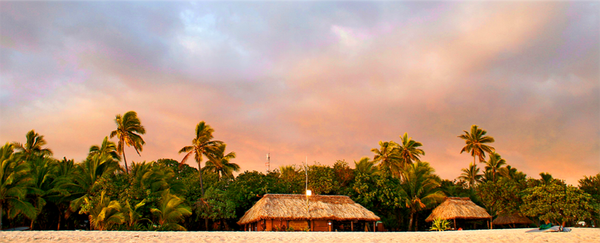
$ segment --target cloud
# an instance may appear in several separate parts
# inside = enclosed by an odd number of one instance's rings
[[[19,141],[31,128],[45,135],[56,155],[83,159],[91,145],[98,144],[114,127],[114,115],[136,110],[147,130],[142,157],[132,155],[130,160],[182,159],[177,151],[191,141],[196,123],[203,120],[215,128],[215,137],[226,142],[243,170],[264,170],[265,154],[271,150],[273,166],[298,163],[307,159],[329,165],[341,158],[350,162],[369,155],[380,140],[397,140],[405,132],[424,145],[425,157],[443,178],[455,179],[471,160],[470,156],[458,153],[464,144],[457,136],[476,123],[496,138],[495,148],[512,165],[532,176],[544,171],[573,183],[590,171],[599,171],[600,147],[599,54],[600,36],[594,29],[599,27],[598,3],[503,3],[409,3],[399,2],[305,3],[283,2],[250,3],[183,2],[171,3],[2,3],[0,19],[0,89],[0,140]]]

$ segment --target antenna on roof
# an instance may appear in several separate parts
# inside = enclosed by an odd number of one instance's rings
[[[267,173],[271,172],[270,171],[270,151],[269,149],[269,153],[267,153],[266,157],[267,161],[265,165],[266,165],[267,169]]]
[[[305,184],[306,182],[305,186],[306,184],[305,189],[308,196],[308,168],[307,157],[306,155],[305,166],[305,173],[306,177]]]

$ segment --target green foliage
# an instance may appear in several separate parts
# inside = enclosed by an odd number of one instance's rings
[[[56,178],[56,170],[58,169],[56,165],[54,159],[34,156],[27,160],[26,163],[29,169],[30,185],[28,188],[28,199],[36,209],[35,217],[31,218],[30,228],[34,228],[35,221],[46,204],[51,193],[58,189],[53,187],[58,186],[53,182]]]
[[[184,189],[181,183],[174,180],[175,174],[172,170],[162,165],[152,162],[148,163],[144,162],[131,164],[130,179],[131,186],[129,188],[131,197],[139,200],[148,199],[153,200],[159,198],[163,190],[170,189],[173,191],[180,192]]]
[[[464,181],[460,180],[456,180],[452,181],[448,180],[442,180],[440,184],[440,188],[443,193],[447,196],[450,197],[470,197],[472,190],[468,190],[466,185]]]
[[[373,175],[377,173],[378,173],[378,169],[375,165],[375,161],[370,161],[368,157],[362,157],[358,162],[354,161],[355,165],[355,171],[354,169],[355,174],[361,173],[367,175]]]
[[[30,130],[26,135],[26,143],[22,144],[17,142],[13,142],[14,150],[22,156],[24,160],[28,160],[33,157],[49,157],[53,154],[51,150],[47,148],[43,148],[41,147],[47,144],[44,138],[45,137],[40,135],[33,130]]]
[[[352,181],[354,178],[354,173],[352,169],[351,169],[346,161],[342,160],[338,160],[334,163],[333,168],[333,170],[335,175],[334,182],[334,191],[338,193],[335,194],[347,194],[348,186]]]
[[[584,220],[591,217],[590,211],[597,210],[592,203],[592,197],[578,188],[571,186],[564,185],[564,183],[552,182],[525,189],[522,194],[523,203],[520,207],[520,211],[526,216],[532,217],[536,217],[543,221],[547,220],[555,224],[563,226],[567,223],[571,223],[577,220]]]
[[[493,215],[519,213],[519,206],[522,205],[521,193],[526,187],[525,183],[502,177],[496,181],[487,181],[477,186],[476,190],[482,202],[489,213]]]
[[[593,203],[593,206],[596,210],[591,211],[592,218],[595,222],[596,227],[600,227],[600,172],[594,176],[589,177],[585,176],[584,178],[579,180],[579,188],[583,191],[591,195]]]
[[[450,222],[446,220],[438,218],[434,219],[434,220],[430,229],[430,231],[445,231],[449,229],[450,229]]]
[[[29,224],[36,229],[84,228],[84,220],[89,220],[91,230],[164,230],[209,229],[198,227],[200,218],[217,224],[235,227],[235,221],[266,193],[304,193],[305,172],[295,165],[283,166],[266,174],[254,171],[246,171],[234,178],[233,174],[240,166],[231,162],[236,153],[227,151],[225,143],[213,139],[213,129],[203,122],[198,123],[192,144],[181,149],[179,153],[187,153],[181,162],[170,159],[161,159],[156,162],[134,162],[128,167],[123,150],[124,145],[132,145],[139,154],[145,141],[140,137],[145,131],[134,112],[128,112],[122,117],[117,114],[117,129],[111,133],[111,137],[118,136],[118,145],[105,137],[100,145],[91,146],[87,158],[79,163],[67,159],[55,160],[43,137],[33,131],[28,132],[26,144],[10,143],[0,148],[0,219],[7,219],[11,227]],[[317,164],[308,167],[309,187],[315,194],[336,194],[347,195],[380,217],[388,229],[416,229],[431,209],[439,203],[444,196],[469,196],[476,203],[484,205],[491,214],[522,212],[528,216],[560,223],[572,223],[578,220],[591,218],[598,222],[600,215],[600,174],[580,180],[579,189],[570,186],[546,173],[540,173],[541,179],[527,179],[525,174],[508,165],[487,143],[493,142],[493,138],[485,136],[485,131],[473,126],[471,131],[461,136],[467,144],[461,152],[471,152],[475,159],[490,153],[483,176],[474,163],[463,171],[459,181],[440,180],[428,163],[419,161],[423,154],[422,144],[411,139],[406,133],[401,137],[402,143],[380,142],[372,161],[367,156],[355,162],[355,168],[350,168],[347,162],[338,159],[333,166]],[[447,221],[436,220],[430,230],[446,230],[449,226]],[[184,163],[193,155],[201,171]],[[128,173],[123,173],[119,164],[122,155]],[[202,169],[202,160],[208,161]]]
[[[65,219],[69,219],[70,213],[69,206],[70,202],[73,198],[70,190],[68,189],[77,173],[77,167],[73,160],[68,160],[64,157],[63,160],[54,162],[55,170],[55,175],[56,179],[52,181],[51,188],[46,194],[48,201],[56,206],[58,210],[57,209],[58,216],[56,229],[60,231],[62,220]]]
[[[19,159],[19,156],[15,155],[12,144],[7,143],[2,147],[0,149],[0,229],[2,229],[2,218],[5,211],[8,213],[8,218],[11,219],[22,213],[29,218],[35,218],[38,212],[35,207],[26,201],[27,189],[29,187],[31,180],[28,176],[29,171],[27,165]]]
[[[582,179],[579,180],[579,188],[585,192],[591,195],[595,200],[600,202],[600,173],[599,173],[594,176],[590,176],[590,177],[586,176]]]
[[[86,198],[81,210],[80,213],[84,213],[89,215],[90,225],[92,230],[107,230],[114,226],[121,224],[125,222],[125,218],[121,210],[121,204],[115,200],[111,200],[109,196],[107,196],[105,191],[102,191],[100,195],[92,198]]]
[[[177,179],[191,176],[193,175],[197,177],[198,170],[196,168],[192,167],[187,164],[181,164],[177,161],[172,159],[160,159],[155,162],[170,169],[174,172],[175,172],[176,176]]]
[[[43,137],[31,129],[26,135],[26,143],[22,144],[14,141],[13,146],[16,151],[15,155],[19,164],[24,164],[27,168],[27,178],[22,180],[28,181],[26,191],[27,203],[22,203],[19,199],[13,198],[12,203],[18,203],[11,208],[21,208],[18,210],[14,212],[24,212],[31,221],[30,227],[33,228],[36,219],[46,204],[46,195],[51,188],[49,188],[54,178],[54,168],[51,163],[53,162],[51,149],[42,147],[47,144]],[[0,211],[2,211],[2,206],[0,206]],[[0,212],[0,220],[2,214]],[[33,209],[30,208],[30,203]]]
[[[400,183],[399,179],[389,176],[385,176],[378,174],[374,174],[370,175],[358,172],[355,177],[354,183],[351,184],[351,190],[348,195],[356,202],[378,215],[387,227],[391,229],[400,227],[399,226],[398,210],[402,207],[401,200],[398,189]]]
[[[509,165],[506,166],[501,168],[500,168],[499,172],[501,176],[505,177],[509,179],[518,180],[516,181],[521,181],[526,179],[526,175],[522,172],[521,172]]]
[[[294,165],[290,165],[286,166],[282,166],[277,169],[273,172],[279,179],[275,182],[280,190],[279,192],[284,193],[299,194],[304,192],[305,182],[305,177],[304,172],[299,169]]]
[[[377,175],[372,175],[370,176],[362,173],[358,173],[352,186],[353,191],[350,195],[355,201],[369,209],[381,210],[382,208],[391,209],[396,208],[401,206],[400,200],[400,196],[397,189],[401,182],[396,178]]]
[[[210,187],[212,188],[208,188],[204,196],[201,200],[196,203],[196,209],[199,213],[198,215],[202,218],[207,218],[212,220],[227,219],[236,217],[235,210],[236,204],[229,198],[228,198],[224,191],[214,187]]]
[[[257,201],[266,193],[278,193],[275,186],[278,179],[278,174],[273,172],[273,176],[268,176],[256,171],[248,172],[250,171],[245,171],[237,176],[236,180],[229,185],[226,195],[231,198],[237,207],[236,210],[236,216],[240,217]]]
[[[335,173],[332,167],[316,164],[308,167],[308,189],[312,190],[313,193],[317,195],[326,194],[330,194],[334,189],[334,183]]]
[[[102,190],[102,185],[107,183],[111,175],[120,168],[117,161],[108,153],[98,153],[88,157],[84,162],[78,165],[77,171],[74,175],[72,182],[62,186],[73,193],[70,194],[77,197],[71,201],[70,209],[77,212],[85,201],[99,194],[100,190]]]
[[[131,200],[127,199],[121,211],[124,217],[125,229],[129,230],[133,230],[140,229],[140,223],[143,221],[147,221],[151,222],[150,219],[143,217],[142,208],[147,204],[145,199],[138,203],[132,206]]]

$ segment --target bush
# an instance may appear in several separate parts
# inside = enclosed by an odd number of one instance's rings
[[[444,231],[450,229],[450,222],[446,220],[438,218],[436,218],[433,222],[432,227],[431,225],[430,231]]]

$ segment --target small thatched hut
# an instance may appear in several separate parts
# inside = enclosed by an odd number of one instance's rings
[[[526,217],[516,214],[502,214],[504,215],[500,215],[495,219],[493,220],[493,224],[496,225],[513,225],[513,226],[517,224],[531,224],[534,222],[533,221]]]
[[[484,208],[480,207],[474,203],[467,197],[447,197],[445,201],[433,210],[429,217],[427,217],[425,221],[428,222],[432,221],[437,218],[448,220],[454,220],[454,225],[456,228],[456,219],[467,219],[471,220],[480,219],[486,219],[490,220],[492,218]]]
[[[355,229],[362,230],[374,229],[376,221],[381,219],[373,213],[362,206],[356,203],[347,196],[313,195],[308,197],[301,194],[266,194],[251,207],[237,223],[244,226],[244,230],[259,231],[288,230],[292,230],[331,231],[338,230],[342,231]]]

